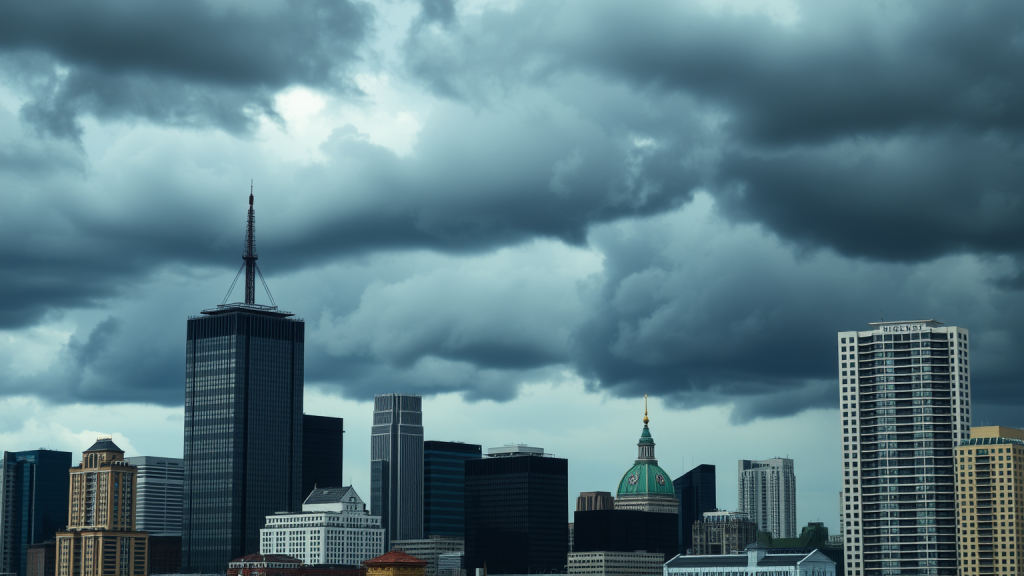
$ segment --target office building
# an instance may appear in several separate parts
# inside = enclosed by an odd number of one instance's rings
[[[149,556],[148,569],[149,575],[172,574],[181,574],[181,536],[153,536],[149,537],[148,556]]]
[[[252,554],[234,559],[227,564],[226,576],[367,576],[367,570],[358,566],[336,565],[311,565],[303,564],[300,560],[285,555],[271,554]]]
[[[29,546],[53,539],[56,532],[65,528],[67,524],[68,487],[69,483],[68,470],[71,466],[71,453],[41,449],[21,452],[4,452],[0,467],[0,572],[11,573],[27,576]]]
[[[576,511],[607,510],[614,509],[614,499],[609,492],[581,492],[576,501]]]
[[[758,527],[747,514],[735,512],[718,511],[704,513],[702,520],[693,524],[692,529],[692,554],[700,555],[735,554],[743,550],[748,546],[757,542]]]
[[[675,556],[678,550],[678,524],[675,515],[634,510],[593,510],[574,512],[574,527],[573,552],[628,552],[641,551],[663,554],[666,559]]]
[[[614,503],[614,508],[618,510],[633,510],[665,513],[677,515],[679,506],[670,477],[658,464],[655,454],[655,444],[648,425],[649,421],[645,394],[645,410],[643,420],[644,425],[638,444],[638,456],[632,467],[628,469],[619,482],[617,494]]]
[[[136,528],[148,532],[152,536],[181,536],[182,508],[182,501],[184,478],[184,459],[147,456],[138,456],[124,459],[137,469]]]
[[[568,574],[603,576],[653,576],[662,574],[665,555],[660,553],[638,552],[640,551],[628,552],[597,551],[570,553],[568,557]]]
[[[245,303],[223,304],[188,319],[186,344],[184,446],[185,473],[183,491],[182,549],[182,570],[189,573],[222,573],[230,560],[259,551],[260,531],[267,516],[277,511],[298,509],[301,504],[304,323],[274,306],[254,304],[256,265],[253,198],[250,194],[244,266],[246,276]]]
[[[438,558],[438,576],[466,576],[465,561],[465,556],[464,552],[450,552],[440,554]]]
[[[844,540],[847,576],[952,576],[957,573],[954,464],[953,449],[970,435],[970,380],[967,330],[931,320],[870,323],[871,330],[840,332],[836,335],[843,455]]]
[[[424,526],[423,533],[427,536],[464,537],[465,469],[465,460],[482,458],[480,445],[457,442],[427,441],[424,444]]]
[[[680,501],[678,516],[679,554],[687,554],[692,547],[692,530],[693,524],[703,518],[703,513],[717,510],[715,465],[701,464],[686,473],[673,481],[675,492]]]
[[[343,485],[343,461],[344,419],[340,418],[303,414],[302,481],[301,496],[304,500],[315,487],[334,487]]]
[[[796,505],[796,482],[793,461],[787,458],[775,458],[767,460],[740,460],[738,464],[738,511],[746,514],[761,530],[769,533],[778,538],[793,538],[797,536]]]
[[[564,570],[567,559],[568,460],[544,454],[543,449],[524,446],[507,446],[488,450],[488,458],[466,461],[466,520],[465,553],[467,574],[485,566],[490,574],[533,574]]]
[[[971,427],[969,440],[962,441],[955,451],[957,485],[957,546],[961,576],[977,576],[1002,574],[1021,576],[1024,572],[1024,491],[1024,430],[995,426]]]
[[[465,546],[462,538],[434,536],[429,538],[417,540],[394,541],[390,544],[392,549],[400,551],[427,562],[425,569],[425,576],[439,576],[439,559],[442,554],[455,553],[464,553]]]
[[[422,416],[422,400],[420,396],[397,394],[375,395],[373,422],[371,434],[371,513],[381,517],[386,536],[386,543],[395,540],[421,539],[423,534],[423,513],[424,451]]]
[[[791,554],[771,554],[764,546],[753,544],[747,548],[745,554],[703,555],[678,556],[668,561],[664,566],[664,576],[702,576],[710,574],[719,575],[739,574],[745,576],[836,576],[835,563],[819,551]]]
[[[83,453],[80,465],[70,469],[70,482],[66,529],[56,533],[56,576],[146,576],[148,572],[148,534],[135,529],[135,504],[137,496],[137,469],[124,460],[124,452],[108,437],[101,437]]]
[[[358,565],[364,561],[382,554],[385,546],[380,516],[370,515],[365,505],[352,486],[314,489],[303,503],[301,512],[280,512],[266,517],[266,527],[261,530],[261,542],[260,553],[266,555],[276,554],[289,556],[311,565]]]
[[[799,537],[790,539],[774,538],[767,532],[759,532],[757,536],[758,542],[769,548],[769,553],[778,554],[808,553],[817,550],[836,563],[836,576],[844,576],[844,552],[841,538],[834,538],[830,535],[827,527],[821,522],[810,522],[802,530]]]

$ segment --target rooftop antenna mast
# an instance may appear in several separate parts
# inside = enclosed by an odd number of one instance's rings
[[[256,261],[259,256],[255,253],[254,226],[254,208],[253,183],[251,179],[248,214],[247,217],[247,228],[245,244],[245,251],[243,258],[245,265],[245,304],[255,304],[255,289]]]

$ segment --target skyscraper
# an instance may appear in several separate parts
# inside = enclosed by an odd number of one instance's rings
[[[304,323],[273,305],[259,305],[254,303],[255,275],[261,275],[255,261],[253,197],[250,193],[243,269],[246,274],[245,303],[222,304],[187,320],[184,460],[185,464],[182,536],[182,570],[186,572],[222,573],[230,560],[259,551],[259,532],[266,516],[278,511],[298,509],[301,503]]]
[[[566,521],[568,496],[568,460],[544,455],[543,449],[522,446],[488,449],[488,458],[466,461],[466,565],[467,575],[486,564],[488,572],[494,574],[525,574],[559,572],[566,566],[568,549],[568,525]]]
[[[839,332],[836,339],[843,439],[844,534],[847,576],[912,576],[935,575],[951,576],[957,573],[955,502],[953,447],[970,437],[970,381],[967,331],[931,320],[870,323],[871,330]]]
[[[738,512],[747,514],[761,531],[770,532],[774,538],[797,538],[796,501],[796,481],[793,460],[786,458],[774,458],[766,460],[740,460],[738,466]]]
[[[0,572],[16,573],[20,576],[27,576],[28,549],[30,545],[53,539],[55,533],[66,528],[69,478],[68,470],[71,466],[71,452],[40,450],[13,452],[4,452],[0,467],[0,543]]]
[[[148,534],[135,528],[135,505],[137,493],[137,469],[124,460],[124,452],[108,437],[101,437],[83,453],[81,465],[70,469],[70,484],[66,529],[56,533],[56,576],[146,576],[148,567]]]
[[[137,468],[136,528],[147,532],[152,536],[181,536],[183,480],[184,476],[184,460],[177,458],[146,456],[135,456],[124,460]]]
[[[315,486],[322,488],[343,486],[343,459],[344,419],[303,414],[302,483],[301,495],[304,499],[309,496]]]
[[[1011,576],[1024,576],[1024,558],[1020,555],[1024,545],[1024,430],[998,426],[972,427],[970,439],[961,443],[956,449],[956,462],[959,469],[957,497],[958,544],[960,576],[1004,575]]]
[[[397,394],[375,395],[371,443],[371,514],[382,517],[387,543],[393,540],[421,539],[423,534],[423,513],[424,451],[422,416],[422,401],[420,396]]]
[[[481,459],[482,453],[480,445],[457,442],[425,441],[424,449],[424,536],[464,537],[465,471],[465,461],[473,459]]]
[[[694,522],[702,520],[704,513],[717,510],[715,465],[701,464],[673,481],[676,495],[680,500],[678,521],[679,529],[679,553],[684,554],[693,547],[692,542],[692,529]]]

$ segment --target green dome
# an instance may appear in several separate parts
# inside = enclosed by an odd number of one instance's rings
[[[623,475],[618,487],[617,497],[628,495],[647,495],[661,494],[674,496],[674,489],[670,476],[655,462],[638,462]]]

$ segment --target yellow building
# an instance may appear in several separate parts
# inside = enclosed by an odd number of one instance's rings
[[[1022,517],[1022,498],[1024,487],[1022,468],[1024,464],[1024,431],[1000,426],[971,427],[970,438],[956,448],[957,507],[959,575],[964,576],[997,575],[1024,575],[1020,554],[1024,540]]]
[[[99,438],[96,443],[83,453],[82,464],[70,469],[69,509],[67,530],[56,534],[57,565],[56,576],[147,576],[148,533],[135,531],[135,509],[137,469],[124,460],[124,453],[108,438]]]

